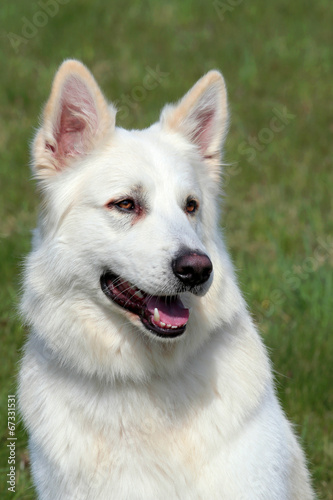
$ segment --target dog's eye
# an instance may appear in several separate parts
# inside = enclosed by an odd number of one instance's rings
[[[134,210],[135,208],[135,204],[133,200],[129,199],[124,199],[126,200],[122,200],[114,204],[121,210],[129,212]]]
[[[185,209],[187,213],[193,215],[197,210],[199,206],[198,202],[194,199],[188,199],[186,204],[186,208]]]

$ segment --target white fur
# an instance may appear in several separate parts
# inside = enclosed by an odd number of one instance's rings
[[[42,187],[43,205],[33,247],[26,264],[22,310],[31,332],[26,345],[20,375],[19,397],[21,410],[30,435],[30,450],[33,476],[39,498],[45,500],[173,499],[274,500],[305,500],[314,498],[302,452],[276,398],[268,358],[237,286],[232,267],[218,229],[219,153],[227,122],[226,94],[222,76],[214,70],[202,78],[178,105],[166,107],[158,123],[143,131],[128,131],[114,127],[115,110],[107,105],[90,73],[78,62],[67,60],[59,70],[34,146],[33,167]],[[192,308],[185,334],[173,340],[164,341],[147,331],[138,318],[110,301],[101,290],[99,278],[104,268],[109,267],[138,287],[154,295],[173,294],[177,284],[169,262],[183,246],[207,253],[213,262],[213,276],[198,294],[182,293],[183,304]],[[131,217],[105,207],[110,199],[126,196],[139,187],[150,209],[134,224]],[[191,193],[201,202],[198,214],[191,218],[184,212],[183,201]],[[71,106],[80,104],[82,98],[87,108],[72,120]],[[79,96],[74,92],[73,75],[80,84]]]

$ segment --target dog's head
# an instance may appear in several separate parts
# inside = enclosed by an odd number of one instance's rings
[[[181,337],[191,316],[188,307],[208,290],[214,278],[214,260],[211,254],[218,222],[217,197],[219,190],[220,164],[220,150],[227,126],[226,92],[223,78],[217,70],[209,72],[175,105],[168,105],[163,109],[159,122],[143,131],[126,131],[115,126],[116,109],[107,103],[90,72],[78,61],[65,61],[56,75],[49,100],[46,105],[41,126],[33,145],[33,170],[42,188],[44,202],[39,233],[34,249],[45,256],[44,272],[49,273],[48,294],[70,293],[84,309],[86,301],[117,317],[122,325],[134,325],[149,337],[164,341]]]

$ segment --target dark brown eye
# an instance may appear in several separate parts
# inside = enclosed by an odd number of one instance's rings
[[[133,200],[129,199],[124,199],[126,200],[122,200],[114,204],[118,207],[118,208],[124,211],[133,211],[135,208],[135,204]]]
[[[186,204],[186,208],[185,209],[187,213],[192,215],[193,214],[196,212],[199,206],[198,202],[194,199],[188,199]]]

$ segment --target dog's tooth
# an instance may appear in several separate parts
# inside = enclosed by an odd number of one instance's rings
[[[171,326],[172,329],[177,329],[177,326]]]
[[[173,326],[170,324],[165,325],[169,328],[171,328]]]
[[[158,308],[155,308],[154,311],[154,319],[156,323],[159,323],[160,321],[160,317],[159,313]]]
[[[164,322],[160,322],[160,326],[163,327],[167,326],[166,325]]]
[[[138,298],[142,299],[144,297],[141,291],[137,289],[137,290],[134,295]]]

